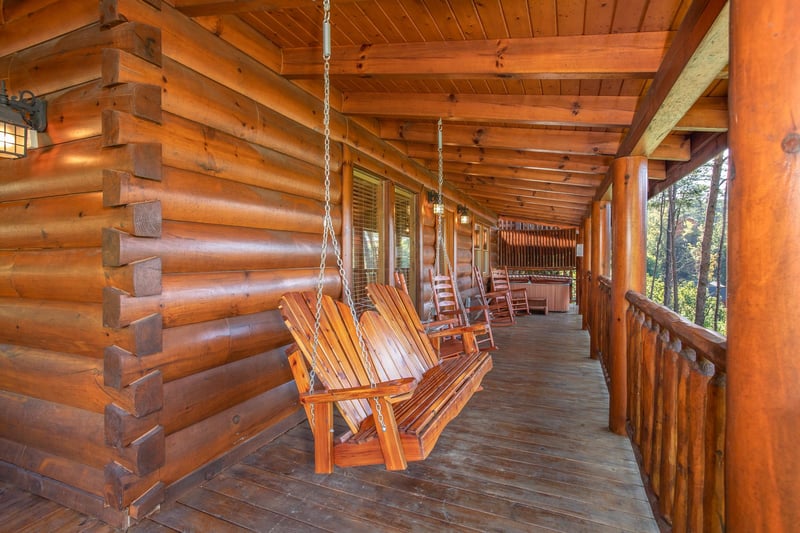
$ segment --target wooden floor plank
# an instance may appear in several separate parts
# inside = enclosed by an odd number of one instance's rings
[[[240,533],[249,530],[195,509],[176,502],[163,507],[149,518],[133,528],[136,533],[142,533],[141,529],[151,523],[156,523],[161,526],[176,531],[190,531],[194,532],[211,531],[218,533]]]
[[[406,471],[390,472],[379,466],[338,469],[331,475],[314,474],[312,437],[305,421],[213,478],[171,503],[128,531],[143,533],[178,531],[240,532],[245,531],[471,531],[658,532],[628,440],[608,431],[608,397],[604,377],[597,361],[588,358],[588,335],[580,329],[580,317],[569,312],[519,317],[515,326],[494,331],[499,350],[493,352],[494,368],[483,381],[484,390],[474,395],[460,415],[448,425],[427,461],[411,463]],[[14,523],[28,531],[56,531],[75,526],[75,520],[94,520],[61,508],[54,509],[22,491],[0,484],[0,516],[30,509],[41,516],[28,524]],[[345,427],[337,416],[337,428]]]

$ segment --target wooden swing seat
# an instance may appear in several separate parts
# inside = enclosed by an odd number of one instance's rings
[[[315,446],[315,472],[332,473],[334,465],[342,467],[377,464],[385,464],[388,470],[405,470],[408,461],[424,460],[429,454],[446,425],[459,413],[475,391],[479,390],[483,376],[493,367],[489,353],[477,351],[439,361],[427,337],[413,334],[399,335],[403,327],[389,323],[376,311],[367,311],[359,318],[367,354],[362,354],[349,307],[327,296],[323,296],[316,364],[317,386],[312,394],[308,370],[312,360],[316,295],[312,293],[287,293],[281,298],[280,309],[285,322],[296,342],[296,347],[289,352],[289,360],[312,430]],[[333,437],[333,408],[334,402],[349,428],[342,436]],[[370,384],[364,356],[370,361],[375,386]],[[380,405],[380,414],[374,407]]]

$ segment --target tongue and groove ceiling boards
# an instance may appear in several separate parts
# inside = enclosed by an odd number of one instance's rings
[[[601,198],[608,188],[607,170],[614,156],[648,155],[651,191],[658,190],[703,162],[727,142],[728,1],[715,0],[332,0],[332,87],[336,94],[333,106],[346,115],[367,125],[384,139],[436,173],[437,169],[436,120],[444,119],[444,179],[486,211],[512,220],[562,226],[578,226],[593,200]],[[281,55],[281,74],[300,83],[321,83],[322,67],[320,47],[322,4],[321,0],[175,0],[176,7],[193,17],[235,17],[272,42]]]

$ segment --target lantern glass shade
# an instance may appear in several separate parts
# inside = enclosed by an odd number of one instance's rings
[[[12,116],[7,118],[5,113],[0,108],[0,158],[13,159],[21,158],[26,156],[28,129],[26,126],[17,124],[11,121]]]
[[[443,215],[444,213],[444,204],[440,202],[438,202],[433,204],[433,213],[436,215]]]

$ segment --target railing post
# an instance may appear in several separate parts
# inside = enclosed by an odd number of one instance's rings
[[[728,532],[791,531],[800,525],[800,487],[800,367],[797,310],[800,299],[800,187],[800,82],[800,43],[796,29],[800,26],[800,12],[796,0],[739,0],[731,3],[730,137],[735,176],[730,186],[728,341],[726,504]]]
[[[628,290],[645,292],[646,245],[647,157],[637,156],[616,158],[612,164],[613,260],[611,282],[611,351],[609,361],[610,390],[609,427],[616,434],[626,434],[627,406],[627,327],[626,318],[627,302],[624,296]]]

